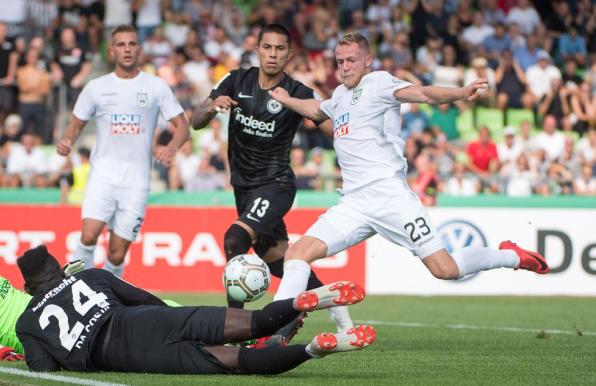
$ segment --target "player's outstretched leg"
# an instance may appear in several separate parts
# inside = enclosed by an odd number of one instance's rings
[[[537,252],[526,250],[521,248],[516,244],[509,240],[500,243],[499,248],[501,250],[512,250],[518,255],[519,259],[519,265],[516,269],[522,269],[532,271],[541,274],[545,274],[549,272],[550,268],[547,263],[544,257]]]
[[[334,283],[304,292],[295,297],[293,304],[295,309],[308,312],[316,310],[355,304],[363,300],[365,296],[365,290],[356,283],[347,281],[340,281]]]
[[[342,352],[357,350],[364,348],[372,344],[376,339],[376,331],[371,325],[358,325],[344,332],[332,333],[322,333],[313,338],[310,344],[306,346],[306,350],[312,357],[319,358],[331,353]]]

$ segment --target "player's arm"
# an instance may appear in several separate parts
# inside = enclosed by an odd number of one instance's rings
[[[166,166],[170,166],[174,159],[177,151],[188,139],[190,135],[189,130],[189,122],[185,114],[182,113],[168,121],[173,124],[175,128],[173,136],[167,146],[164,146],[157,151],[155,158],[157,161]]]
[[[231,110],[232,107],[239,104],[230,97],[234,95],[234,80],[237,72],[233,71],[223,77],[215,86],[208,97],[194,109],[191,124],[194,130],[198,130],[203,128],[220,112],[226,113]]]
[[[303,99],[291,97],[287,91],[280,87],[279,86],[273,90],[268,91],[271,96],[285,107],[290,109],[305,117],[315,121],[322,121],[329,118],[320,108],[321,101],[316,99]]]
[[[82,120],[78,118],[73,114],[71,114],[71,118],[66,128],[62,137],[58,142],[56,146],[58,154],[64,156],[68,155],[72,149],[73,144],[75,143],[87,122]]]
[[[141,305],[154,305],[165,306],[166,304],[160,299],[148,292],[132,285],[108,272],[103,270],[97,270],[102,273],[105,278],[108,282],[113,292],[124,305],[132,306]]]
[[[396,90],[393,95],[398,100],[402,102],[436,104],[442,104],[464,99],[468,101],[473,101],[480,97],[484,91],[488,89],[488,81],[484,78],[480,78],[465,87],[458,88],[448,87],[426,86],[420,86],[414,85]]]
[[[29,369],[33,371],[42,372],[60,371],[60,365],[46,350],[38,341],[36,338],[28,334],[17,331],[17,335],[23,346],[25,351],[25,360]]]

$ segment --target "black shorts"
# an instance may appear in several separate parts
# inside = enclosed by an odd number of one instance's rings
[[[234,192],[237,210],[240,220],[248,225],[258,234],[266,235],[272,237],[273,241],[282,240],[288,240],[288,236],[286,226],[283,219],[292,207],[296,193],[296,189],[276,184],[269,184],[247,190],[235,188]]]
[[[228,374],[233,372],[222,364],[202,347],[207,346],[218,346],[224,344],[225,308],[208,306],[193,307],[137,306],[135,307],[121,307],[114,313],[95,341],[91,360],[98,369],[108,371],[155,373],[172,374]]]

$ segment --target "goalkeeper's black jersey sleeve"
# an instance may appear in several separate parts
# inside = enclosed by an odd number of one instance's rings
[[[119,308],[138,305],[165,305],[160,299],[143,290],[133,286],[104,270],[96,269],[89,269],[50,284],[32,298],[25,311],[17,321],[16,332],[24,347],[27,364],[32,371],[54,371],[62,368],[78,371],[96,370],[89,359],[97,336],[102,327]]]

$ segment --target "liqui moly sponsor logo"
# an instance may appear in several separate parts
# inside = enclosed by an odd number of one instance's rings
[[[334,120],[334,138],[337,138],[348,134],[349,132],[349,113],[345,113]]]
[[[121,134],[140,134],[142,130],[140,122],[141,118],[139,114],[111,114],[111,128],[112,134],[118,135]]]

